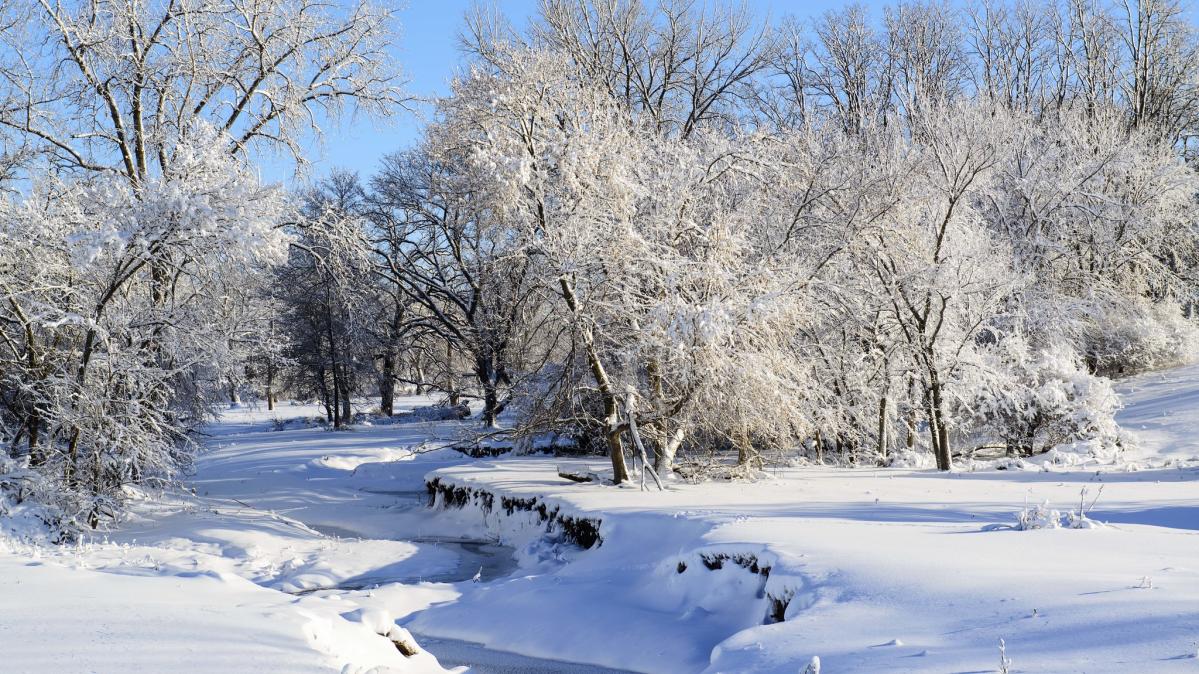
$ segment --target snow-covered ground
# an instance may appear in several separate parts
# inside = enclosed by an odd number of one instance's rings
[[[570,652],[570,658],[647,671],[798,672],[816,655],[827,672],[999,672],[1001,638],[1013,672],[1194,672],[1199,666],[1199,461],[1199,366],[1130,379],[1122,388],[1128,405],[1120,417],[1135,444],[1126,466],[1095,465],[953,472],[816,468],[784,470],[754,483],[675,485],[665,494],[566,482],[555,475],[562,461],[535,458],[456,466],[435,473],[443,481],[555,505],[577,516],[600,519],[603,545],[546,574],[512,578],[483,586],[462,600],[420,613],[410,625],[427,634],[482,640],[536,654]],[[1017,512],[1046,502],[1064,515],[1081,504],[1102,527],[1016,530]],[[511,517],[473,505],[465,509],[494,531],[515,542],[528,541],[532,518]],[[782,623],[770,619],[774,599],[787,601]],[[531,618],[494,622],[488,618],[498,611]],[[757,574],[727,558],[756,561]],[[719,570],[708,570],[707,561],[725,558]],[[571,466],[582,471],[603,461]]]
[[[386,539],[389,509],[424,511],[411,494],[369,494],[345,483],[362,461],[411,458],[423,442],[439,435],[435,424],[388,425],[335,433],[318,427],[276,431],[272,420],[316,416],[316,407],[284,406],[276,413],[258,409],[231,410],[213,432],[190,480],[196,494],[179,493],[137,503],[119,529],[68,548],[38,547],[0,536],[0,647],[6,672],[128,672],[206,671],[211,672],[444,671],[429,653],[404,658],[386,634],[397,616],[458,596],[452,584],[423,581],[460,579],[459,565],[475,561],[470,550],[392,540],[359,540],[363,532]],[[430,404],[428,399],[410,398],[407,406]],[[475,549],[474,558],[496,557]],[[406,636],[398,629],[389,636],[402,640]],[[396,579],[408,583],[396,594]],[[422,488],[418,479],[409,491]]]
[[[602,469],[604,461],[515,458],[476,461],[443,447],[467,432],[470,422],[422,422],[368,426],[340,432],[273,421],[316,415],[310,406],[231,410],[212,430],[187,492],[139,502],[119,529],[69,548],[40,547],[0,534],[0,670],[19,672],[445,671],[444,666],[466,664],[485,672],[597,672],[565,661],[649,672],[799,672],[817,655],[825,672],[994,672],[1000,670],[999,640],[1004,638],[1012,672],[1199,672],[1199,461],[1199,366],[1130,379],[1121,389],[1128,406],[1119,418],[1135,443],[1126,466],[1029,464],[1014,470],[785,469],[750,483],[673,484],[667,493],[568,482],[556,476],[558,466]],[[599,522],[602,544],[586,552],[544,532],[536,512],[506,506],[503,496],[533,499],[560,513]],[[1064,516],[1084,500],[1099,527],[1016,530],[1017,512],[1044,503]],[[429,472],[442,481],[485,491],[494,501],[486,512],[476,499],[464,509],[426,509],[423,481]],[[409,629],[423,652],[405,658],[392,641],[411,642]],[[431,402],[410,397],[408,408]]]

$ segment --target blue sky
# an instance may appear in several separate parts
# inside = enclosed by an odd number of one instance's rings
[[[407,6],[400,11],[401,34],[395,54],[409,82],[409,93],[415,96],[431,96],[445,93],[460,59],[457,39],[465,12],[474,4],[474,0],[408,0]],[[422,123],[418,114],[401,112],[392,118],[378,122],[367,119],[347,119],[337,128],[326,128],[324,147],[313,147],[310,155],[313,162],[310,174],[320,177],[334,168],[350,169],[366,176],[372,173],[384,155],[407,148],[418,138]],[[805,17],[817,16],[828,9],[845,3],[834,0],[748,0],[748,5],[757,12],[774,17],[789,14]],[[517,26],[522,26],[537,7],[537,0],[501,0],[495,3]],[[266,160],[262,169],[264,179],[291,182],[291,165],[285,162]]]

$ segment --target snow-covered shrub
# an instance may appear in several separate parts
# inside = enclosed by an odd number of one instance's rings
[[[9,459],[0,454],[0,542],[8,541],[24,544],[58,543],[71,540],[78,523],[72,521],[72,514],[81,511],[79,500],[38,473],[28,469],[24,462]]]
[[[886,465],[895,468],[901,468],[922,469],[935,467],[935,461],[925,448],[910,448],[903,447],[892,452],[889,456]]]
[[[1062,515],[1060,511],[1050,508],[1047,501],[1042,503],[1025,506],[1017,515],[1017,521],[1014,528],[1021,531],[1041,529],[1055,529],[1061,527]]]
[[[1102,528],[1104,524],[1088,518],[1088,514],[1098,500],[1102,493],[1102,487],[1092,500],[1088,504],[1088,490],[1085,486],[1081,491],[1077,509],[1073,509],[1063,512],[1050,507],[1048,501],[1037,504],[1027,505],[1017,513],[1017,522],[1013,528],[1020,531],[1040,529],[1055,529],[1059,528],[1078,529],[1089,529]]]
[[[1083,510],[1073,511],[1073,510],[1066,513],[1063,523],[1064,528],[1075,529],[1088,529],[1103,528],[1105,525],[1101,522],[1090,519]]]
[[[1088,515],[1100,498],[1103,491],[1102,484],[1094,497],[1088,504],[1089,489],[1085,486],[1081,488],[1080,492],[1078,508],[1067,513],[1063,523],[1066,528],[1075,529],[1085,529],[1102,528],[1105,524],[1090,519]]]
[[[1115,445],[1119,429],[1113,418],[1120,404],[1108,380],[1087,372],[1082,360],[1070,347],[1060,342],[1040,347],[1033,345],[1022,334],[1013,334],[982,350],[978,367],[983,373],[977,379],[967,407],[977,431],[1000,442],[1011,456],[1026,456],[1047,451],[1060,444],[1084,440],[1095,440],[1105,445]]]
[[[1199,323],[1186,316],[1176,301],[1168,300],[1155,303],[1141,297],[1123,298],[1104,307],[1103,312],[1085,325],[1083,332],[1084,343],[1093,368],[1102,373],[1123,376],[1189,362],[1199,354]]]

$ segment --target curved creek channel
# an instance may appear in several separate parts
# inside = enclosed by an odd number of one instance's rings
[[[411,584],[421,582],[452,583],[472,581],[477,573],[482,583],[508,576],[518,569],[513,548],[489,540],[425,536],[399,539],[410,543],[435,546],[452,552],[458,556],[459,563],[456,569],[438,574],[420,577],[389,577],[355,579],[354,583],[331,588],[315,588],[308,591],[332,590],[353,591],[390,583]],[[629,674],[625,671],[591,665],[525,656],[466,641],[430,637],[414,632],[421,647],[434,654],[442,665],[448,668],[466,666],[470,672],[480,674]],[[344,538],[366,539],[370,538],[343,526],[308,524],[310,528],[326,535]],[[412,499],[413,507],[422,507],[426,498],[425,492],[407,492],[363,490],[372,493]]]

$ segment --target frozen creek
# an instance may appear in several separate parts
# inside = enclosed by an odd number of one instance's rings
[[[338,590],[359,591],[373,585],[428,582],[443,583],[473,582],[476,573],[482,583],[507,576],[519,568],[513,557],[513,548],[489,540],[442,538],[427,536],[405,541],[425,546],[432,546],[452,552],[458,559],[456,568],[425,577],[367,578],[334,589]],[[434,654],[444,667],[469,666],[469,671],[485,674],[608,674],[624,671],[590,665],[530,657],[489,648],[484,645],[458,640],[422,636],[419,640],[422,647]],[[414,509],[423,508],[427,497],[424,492],[376,492],[371,493],[394,496]],[[342,526],[312,524],[312,528],[326,535],[341,538],[364,538],[361,533]]]
[[[388,482],[378,483],[370,478],[369,464],[412,458],[407,448],[460,431],[450,422],[362,426],[343,432],[303,427],[280,430],[272,420],[311,415],[313,408],[286,405],[273,413],[262,410],[234,410],[210,429],[211,436],[190,481],[199,497],[265,512],[339,542],[350,542],[362,549],[377,549],[392,541],[412,547],[406,559],[355,574],[331,574],[328,581],[285,590],[299,596],[360,595],[389,585],[387,596],[403,596],[402,586],[483,584],[510,576],[519,569],[511,548],[490,540],[462,535],[430,520],[423,483],[424,473],[443,464],[433,460],[412,461],[412,471],[397,482],[394,470],[389,471]],[[438,638],[415,633],[418,643],[447,668],[466,666],[472,672],[504,674],[550,672],[597,674],[619,671],[601,667],[528,657],[461,640]],[[321,564],[319,551],[308,566]],[[426,401],[414,399],[407,402],[415,406]],[[391,610],[395,616],[407,611]],[[460,598],[469,602],[469,592]]]

